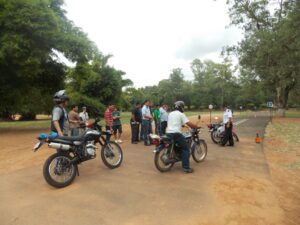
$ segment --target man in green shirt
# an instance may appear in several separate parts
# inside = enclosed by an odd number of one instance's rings
[[[120,111],[117,110],[117,107],[115,107],[113,113],[112,111],[113,123],[113,131],[114,137],[116,142],[121,143],[122,143],[122,140],[119,138],[121,138],[122,130],[121,119],[120,121],[121,117]]]
[[[156,106],[153,112],[153,116],[155,124],[155,134],[159,134],[159,135],[161,134],[160,129],[160,116],[159,105],[156,105]]]

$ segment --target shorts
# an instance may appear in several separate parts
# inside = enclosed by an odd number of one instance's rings
[[[113,125],[113,132],[115,135],[118,131],[121,135],[122,131],[122,125]]]

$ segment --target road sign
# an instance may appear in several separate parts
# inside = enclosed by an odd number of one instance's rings
[[[268,102],[267,103],[267,107],[272,108],[273,108],[273,103],[274,102],[270,101]]]
[[[211,103],[208,107],[210,110],[213,109],[213,105]]]

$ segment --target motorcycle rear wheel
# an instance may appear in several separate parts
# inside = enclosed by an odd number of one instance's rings
[[[211,132],[211,137],[212,141],[216,144],[219,144],[221,141],[221,137],[217,135],[217,132],[219,131],[215,130]]]
[[[59,152],[52,155],[48,158],[44,164],[43,171],[43,175],[47,183],[52,186],[57,188],[61,188],[65,187],[69,185],[74,181],[76,174],[77,169],[77,165],[71,164],[70,163],[72,159],[72,157],[65,153]]]
[[[154,160],[155,165],[157,169],[161,172],[166,172],[168,171],[173,167],[174,163],[175,162],[171,163],[166,163],[163,161],[163,157],[166,157],[164,158],[169,159],[168,152],[169,152],[167,147],[165,148],[160,151],[155,153]]]

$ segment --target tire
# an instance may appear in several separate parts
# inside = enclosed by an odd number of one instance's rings
[[[239,139],[236,133],[233,132],[233,137],[236,142],[239,142]]]
[[[192,149],[192,156],[195,162],[199,163],[205,160],[205,159],[207,155],[207,145],[205,141],[203,140],[199,140],[199,143],[194,142]]]
[[[157,169],[161,172],[166,172],[168,171],[173,167],[174,163],[165,164],[162,159],[162,157],[166,156],[169,153],[167,153],[169,149],[167,148],[165,148],[160,151],[155,153],[154,159],[154,163]]]
[[[48,158],[44,164],[43,171],[43,175],[47,183],[52,186],[57,188],[61,188],[65,187],[69,185],[74,181],[76,174],[77,169],[77,165],[71,164],[67,167],[68,166],[64,166],[72,160],[72,157],[65,153],[58,152],[58,153],[52,155]],[[66,173],[68,173],[67,179],[62,176]],[[65,178],[61,181],[59,180],[63,178]]]
[[[101,150],[101,158],[103,162],[108,168],[113,169],[114,169],[120,166],[123,160],[123,153],[121,148],[120,145],[113,141],[110,141],[110,142],[104,145]]]
[[[217,130],[215,130],[211,132],[211,137],[212,141],[216,144],[219,144],[221,140],[221,138],[219,137],[217,137]]]

